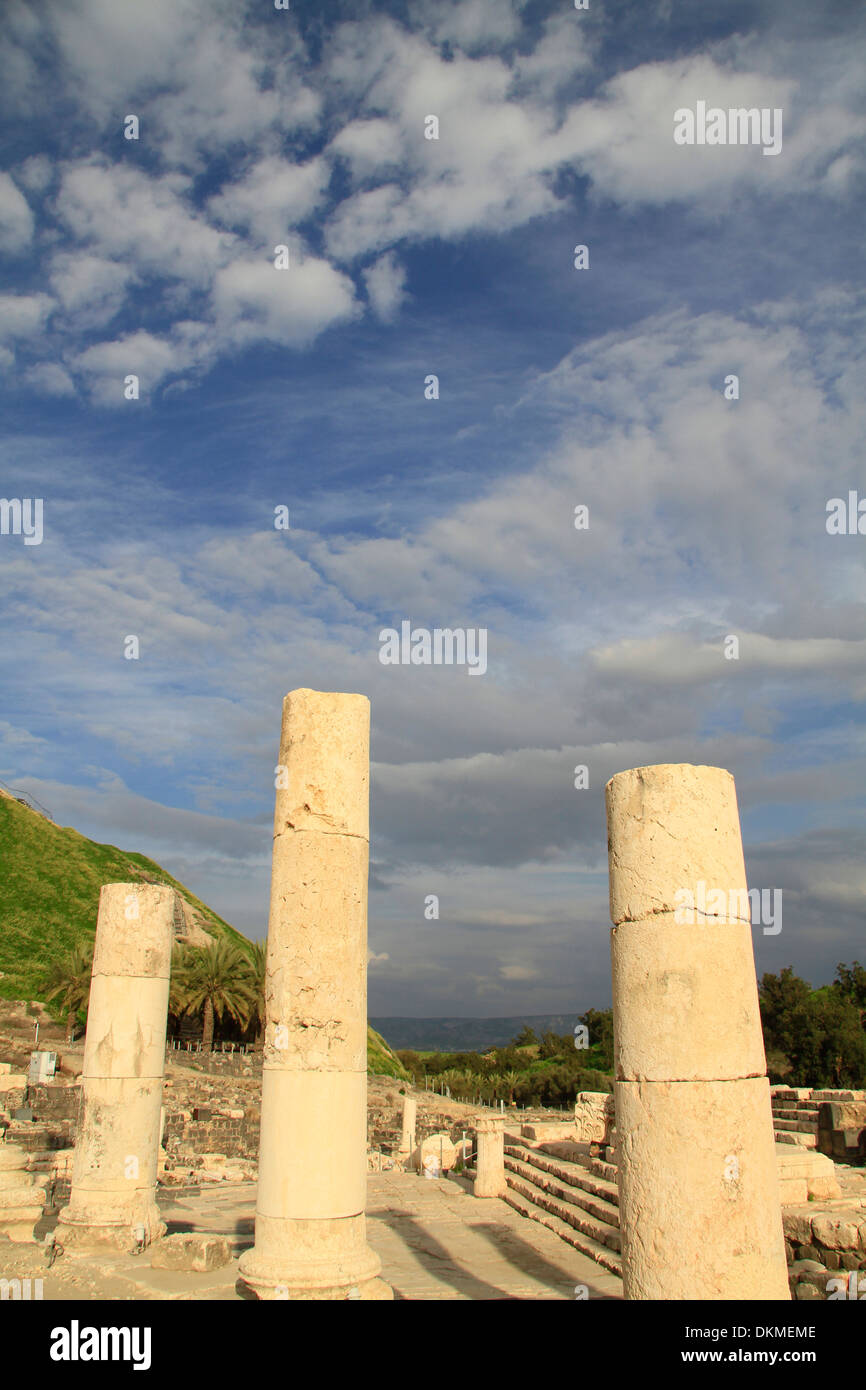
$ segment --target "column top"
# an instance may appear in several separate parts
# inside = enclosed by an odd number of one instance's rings
[[[614,925],[651,918],[658,914],[672,913],[683,905],[683,892],[703,900],[720,889],[727,897],[746,891],[746,876],[734,779],[730,772],[719,767],[685,764],[663,764],[625,770],[611,779],[606,786],[611,916]]]
[[[102,975],[122,975],[163,978],[169,976],[174,938],[175,909],[179,894],[169,885],[130,882],[103,884],[100,893],[92,972],[93,976]]]
[[[354,693],[320,692],[304,687],[288,693],[283,701],[274,826],[275,837],[292,830],[369,838],[369,765],[370,701],[366,696]]]
[[[486,1133],[495,1133],[504,1129],[505,1121],[505,1117],[501,1116],[474,1116],[472,1122],[472,1126],[477,1132]]]

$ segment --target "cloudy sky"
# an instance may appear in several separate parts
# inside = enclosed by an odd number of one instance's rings
[[[817,985],[864,950],[865,535],[828,535],[827,500],[864,495],[863,255],[866,9],[856,0],[589,0],[407,0],[403,4],[252,0],[5,0],[0,27],[4,142],[0,188],[1,496],[43,500],[42,544],[0,535],[0,779],[35,794],[59,820],[94,838],[150,854],[251,937],[265,934],[281,696],[297,686],[364,692],[373,701],[370,1013],[491,1015],[579,1010],[610,1001],[604,782],[625,767],[677,761],[723,765],[736,775],[750,885],[783,891],[783,931],[754,933],[759,972],[791,965]],[[674,111],[699,103],[783,111],[783,147],[675,144]],[[379,632],[401,624],[488,630],[487,668],[381,664]],[[439,920],[423,916],[428,894],[440,896]],[[290,529],[274,528],[276,507],[289,508]],[[589,268],[575,269],[575,246],[588,246]],[[288,246],[289,269],[275,268],[275,246]]]

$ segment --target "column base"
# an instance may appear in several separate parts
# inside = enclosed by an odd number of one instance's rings
[[[135,1253],[139,1248],[135,1233],[135,1227],[140,1225],[144,1227],[146,1234],[143,1248],[146,1248],[166,1234],[168,1226],[157,1216],[150,1219],[141,1218],[121,1224],[98,1224],[65,1219],[65,1213],[61,1213],[56,1228],[57,1240],[64,1252],[73,1258],[101,1252]]]
[[[37,1243],[34,1234],[34,1230],[43,1213],[43,1208],[39,1207],[5,1208],[0,1211],[0,1236],[5,1236],[11,1241],[17,1243]]]
[[[382,1261],[366,1242],[364,1216],[318,1222],[314,1220],[277,1221],[258,1214],[256,1228],[257,1244],[243,1253],[239,1262],[238,1292],[260,1300],[334,1300],[357,1296],[363,1300],[389,1299],[393,1296],[389,1286],[380,1279]]]
[[[253,1275],[239,1277],[236,1287],[240,1296],[249,1300],[260,1301],[391,1301],[394,1297],[393,1289],[383,1279],[375,1278],[353,1284],[343,1284],[320,1287],[305,1287],[298,1285],[281,1285],[256,1279]]]
[[[504,1184],[500,1187],[495,1185],[481,1184],[476,1180],[473,1185],[473,1197],[484,1199],[493,1198],[504,1198],[507,1193],[507,1184]]]

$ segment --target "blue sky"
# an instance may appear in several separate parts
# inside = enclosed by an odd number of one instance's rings
[[[866,486],[863,468],[864,11],[849,3],[589,3],[464,0],[400,6],[183,0],[73,0],[65,5],[11,2],[0,20],[4,144],[0,178],[1,496],[44,499],[43,543],[0,535],[0,779],[34,793],[63,824],[156,858],[250,936],[266,932],[273,791],[281,696],[295,687],[362,691],[372,699],[371,1014],[498,1014],[580,1010],[610,998],[603,783],[626,766],[681,761],[725,765],[737,779],[750,884],[783,891],[783,932],[754,935],[759,972],[791,964],[817,984],[864,950],[864,537],[826,534],[826,500]],[[405,618],[417,625],[488,628],[488,671],[381,665],[378,632]],[[673,111],[696,104],[783,109],[783,148],[676,146]],[[274,270],[274,245],[289,245],[291,269]],[[589,245],[590,269],[574,270],[574,245]],[[124,400],[126,374],[140,376],[140,399]],[[277,505],[290,507],[291,530],[273,529]],[[724,399],[727,374],[740,376],[740,400]],[[440,920],[423,918],[429,893],[440,895]],[[126,635],[139,637],[140,660],[123,659]],[[126,115],[139,116],[139,140],[123,139]],[[590,788],[573,788],[575,765],[588,765]],[[579,503],[591,508],[588,531],[571,522]],[[739,637],[739,660],[723,658],[726,635]],[[439,140],[423,138],[428,114],[439,116]],[[423,397],[428,374],[439,376],[439,400]]]

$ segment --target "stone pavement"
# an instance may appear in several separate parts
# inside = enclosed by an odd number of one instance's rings
[[[622,1297],[622,1281],[558,1238],[551,1230],[521,1216],[499,1198],[475,1199],[468,1184],[458,1179],[426,1180],[404,1172],[371,1175],[368,1186],[368,1241],[382,1259],[383,1275],[395,1290],[395,1297],[414,1300],[574,1299],[576,1285],[585,1285],[591,1300]]]
[[[368,1175],[368,1242],[382,1258],[384,1278],[393,1286],[397,1300],[573,1300],[578,1284],[586,1287],[590,1300],[622,1298],[622,1283],[539,1224],[520,1216],[500,1199],[476,1199],[462,1179],[426,1180],[411,1174],[394,1172]],[[184,1230],[228,1236],[234,1247],[234,1260],[223,1269],[201,1274],[152,1269],[148,1257],[113,1254],[74,1259],[64,1255],[48,1270],[38,1246],[16,1245],[0,1237],[0,1278],[30,1277],[43,1278],[45,1300],[201,1300],[240,1301],[235,1289],[239,1254],[253,1243],[255,1184],[223,1184],[191,1194],[162,1192],[159,1205],[170,1232]]]

